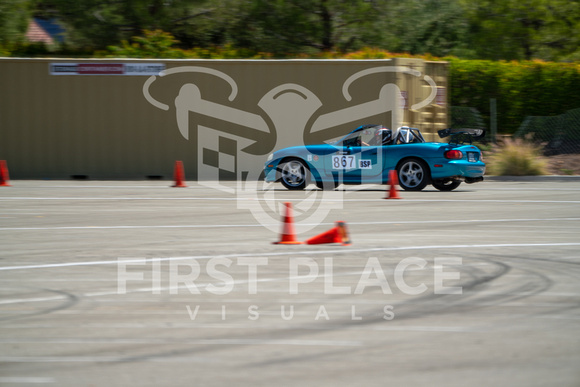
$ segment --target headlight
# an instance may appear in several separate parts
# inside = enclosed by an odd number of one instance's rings
[[[267,161],[269,161],[273,159],[273,153],[269,155],[267,159]]]

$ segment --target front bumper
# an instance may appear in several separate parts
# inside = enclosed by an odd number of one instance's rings
[[[264,167],[264,178],[265,182],[276,182],[278,179],[277,169],[279,162],[279,160],[271,160],[266,163]]]

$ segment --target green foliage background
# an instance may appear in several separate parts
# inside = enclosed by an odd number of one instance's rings
[[[557,115],[580,106],[580,63],[564,63],[533,61],[512,62],[480,60],[463,60],[455,58],[446,58],[450,63],[450,90],[452,106],[467,106],[477,108],[489,123],[490,103],[490,98],[497,99],[498,129],[499,133],[514,133],[527,115],[548,116]]]

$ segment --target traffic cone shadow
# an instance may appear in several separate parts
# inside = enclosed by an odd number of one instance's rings
[[[296,239],[292,206],[291,202],[284,202],[285,210],[284,214],[281,234],[280,241],[276,242],[273,242],[273,244],[303,244]]]
[[[174,185],[171,187],[188,187],[185,183],[184,169],[182,161],[175,161],[174,172]]]
[[[390,187],[389,187],[387,196],[383,199],[402,199],[402,198],[399,194],[397,189],[398,183],[398,179],[396,170],[391,170],[389,173],[389,181],[388,183]]]
[[[348,245],[352,244],[345,221],[337,221],[334,228],[324,232],[309,239],[304,243],[309,244],[331,244],[338,243],[344,245]]]

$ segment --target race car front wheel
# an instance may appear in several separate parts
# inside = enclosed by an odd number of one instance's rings
[[[427,165],[422,160],[413,158],[405,160],[397,167],[397,169],[399,184],[404,190],[413,191],[421,191],[429,183],[429,171]]]
[[[290,190],[303,190],[308,183],[308,175],[309,171],[307,167],[304,162],[298,159],[291,159],[282,162],[279,169],[280,177],[281,182],[284,187]]]

